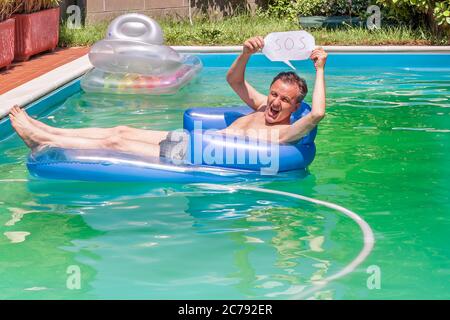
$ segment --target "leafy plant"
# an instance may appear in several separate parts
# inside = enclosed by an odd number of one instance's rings
[[[26,1],[20,0],[16,0],[15,2],[18,9],[17,8],[17,13],[24,13],[26,14],[35,12],[52,8],[57,7],[60,5],[61,0],[30,0]]]
[[[200,31],[201,38],[206,39],[212,43],[216,42],[219,37],[220,37],[222,33],[221,30],[214,28],[202,28]]]
[[[369,4],[369,0],[270,0],[269,2],[268,9],[262,14],[268,16],[275,16],[281,18],[286,18],[292,20],[297,20],[298,16],[315,16],[319,15],[330,16],[338,16],[347,15],[358,16],[364,14]]]
[[[293,2],[293,3],[296,13],[296,15],[306,16],[327,15],[330,11],[326,0],[314,0],[310,1],[304,0],[297,0]]]
[[[437,24],[441,26],[443,25],[450,26],[450,1],[445,2],[443,1],[444,2],[439,2],[435,4],[434,11],[434,15],[436,19]]]
[[[16,5],[15,0],[0,0],[0,22],[4,21],[10,18],[12,14],[16,11],[17,6]]]
[[[409,17],[410,21],[414,23],[414,19],[427,21],[430,26],[434,29],[439,28],[449,30],[450,24],[450,0],[377,0],[377,4],[389,9],[392,14],[396,15]]]
[[[269,0],[267,10],[259,10],[257,13],[260,17],[265,18],[275,17],[278,18],[286,19],[290,21],[296,21],[298,14],[297,8],[295,7],[296,1],[292,0]],[[311,4],[312,3],[320,2],[324,0],[311,0]]]

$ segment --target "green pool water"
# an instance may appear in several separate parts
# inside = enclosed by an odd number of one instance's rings
[[[16,135],[0,143],[0,299],[110,299],[287,299],[299,296],[316,281],[343,269],[362,249],[362,234],[357,225],[337,211],[280,196],[247,191],[227,192],[200,189],[192,185],[131,183],[121,184],[40,181],[29,177],[25,164],[28,151]],[[307,176],[296,180],[259,183],[259,187],[291,192],[339,204],[359,214],[373,229],[376,242],[371,255],[352,273],[327,285],[312,296],[317,299],[450,299],[450,231],[450,78],[448,69],[417,69],[387,68],[346,70],[331,66],[327,71],[327,115],[320,125],[317,140],[317,154]],[[77,93],[51,112],[41,116],[41,120],[54,126],[71,127],[128,125],[143,128],[167,130],[181,127],[183,110],[195,106],[222,106],[242,103],[225,82],[226,68],[204,68],[201,78],[172,97],[119,96]],[[249,81],[264,93],[279,68],[250,68],[247,73]],[[371,275],[367,269],[376,266],[381,272],[381,288],[370,289],[366,283]],[[304,75],[312,91],[314,78],[309,68]],[[73,270],[80,271],[80,286],[74,286]]]

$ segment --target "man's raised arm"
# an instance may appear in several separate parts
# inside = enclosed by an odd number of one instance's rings
[[[245,80],[245,70],[249,59],[252,54],[263,48],[264,42],[262,37],[253,37],[244,42],[243,51],[234,62],[227,73],[227,81],[232,88],[246,104],[256,110],[262,105],[266,103],[267,97],[260,93]]]
[[[297,141],[314,129],[325,116],[326,103],[325,82],[324,70],[327,57],[327,53],[321,48],[317,48],[312,53],[310,58],[314,63],[316,69],[316,73],[311,112],[297,121],[286,129],[281,130],[279,142],[286,143]]]

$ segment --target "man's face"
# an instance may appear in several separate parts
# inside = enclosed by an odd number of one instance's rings
[[[291,114],[296,111],[299,105],[298,101],[298,97],[300,93],[299,87],[295,84],[286,83],[279,79],[272,84],[268,97],[267,103],[267,107],[265,111],[265,117],[266,123],[271,124],[289,124]]]

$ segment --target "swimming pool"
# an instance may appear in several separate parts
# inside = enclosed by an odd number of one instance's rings
[[[42,181],[30,179],[25,166],[27,150],[15,135],[0,143],[0,298],[40,299],[45,298],[81,299],[130,298],[171,299],[285,299],[297,297],[311,286],[312,281],[320,280],[341,269],[358,253],[362,246],[361,231],[353,222],[335,211],[281,196],[248,191],[227,192],[200,189],[196,186],[134,183],[118,184]],[[371,226],[375,234],[376,244],[371,254],[353,273],[333,282],[314,294],[317,299],[377,299],[450,298],[450,248],[448,244],[450,223],[450,54],[330,54],[327,64],[328,116],[322,121],[317,138],[317,154],[307,176],[292,180],[267,182],[259,187],[301,194],[339,204],[360,214]],[[65,127],[128,125],[161,130],[175,129],[181,126],[183,110],[196,106],[220,106],[242,104],[226,83],[225,74],[235,55],[201,55],[205,68],[197,82],[173,96],[157,97],[86,94],[79,91],[79,81],[74,81],[56,94],[29,108],[50,124]],[[246,76],[259,90],[265,91],[274,74],[287,68],[281,64],[268,64],[262,56],[253,57]],[[381,270],[381,289],[369,289],[367,268],[375,266]],[[295,64],[313,92],[313,69],[309,62]],[[81,289],[73,289],[67,283],[73,268],[81,271]],[[10,134],[8,124],[0,125],[0,139]]]

